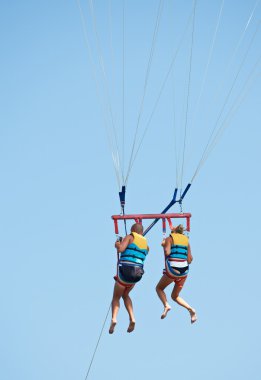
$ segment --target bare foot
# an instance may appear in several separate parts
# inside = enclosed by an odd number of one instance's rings
[[[112,334],[113,334],[117,321],[112,320],[111,323],[109,330],[109,333]]]
[[[128,333],[132,332],[135,328],[135,321],[130,321],[130,323],[127,330]]]
[[[165,308],[164,306],[164,311],[162,315],[161,314],[161,319],[164,319],[167,315],[167,314],[171,309],[170,305],[168,304],[166,304]]]
[[[188,312],[190,312],[191,320],[191,324],[195,323],[197,321],[197,317],[195,309],[190,309],[192,310]]]

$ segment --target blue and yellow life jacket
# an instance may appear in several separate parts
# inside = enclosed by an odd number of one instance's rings
[[[176,259],[187,260],[188,253],[188,249],[189,241],[188,237],[182,234],[176,233],[171,233],[170,236],[172,237],[174,245],[173,243],[171,246],[171,252],[168,258],[172,259]]]
[[[166,257],[165,264],[165,269],[164,274],[173,279],[185,277],[188,275],[189,270],[189,266],[187,260],[188,252],[188,248],[189,242],[187,237],[182,234],[175,233],[171,233],[170,237],[171,236],[173,240],[173,244],[171,246],[171,254]]]
[[[148,247],[146,238],[141,235],[134,232],[131,233],[134,239],[132,243],[128,245],[125,251],[121,253],[120,259],[120,263],[128,262],[132,263],[136,265],[143,265],[144,262],[147,254],[148,254]]]

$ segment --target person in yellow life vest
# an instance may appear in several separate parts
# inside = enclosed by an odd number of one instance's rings
[[[193,259],[188,237],[184,235],[184,226],[179,225],[172,229],[170,236],[165,239],[162,243],[165,257],[165,268],[163,272],[163,275],[156,287],[156,291],[160,299],[164,306],[164,310],[161,319],[164,319],[171,308],[168,302],[164,289],[172,283],[174,283],[174,287],[170,297],[181,306],[187,309],[190,313],[191,323],[196,322],[197,318],[196,311],[185,301],[179,295],[187,278],[189,270],[189,266]]]
[[[111,305],[112,311],[112,318],[109,333],[113,334],[117,321],[117,316],[120,306],[120,299],[123,298],[124,304],[129,316],[130,322],[127,331],[129,333],[133,331],[135,327],[135,319],[133,309],[132,301],[129,295],[130,292],[134,287],[137,282],[141,280],[143,273],[144,275],[143,265],[149,250],[146,239],[143,235],[143,226],[136,222],[131,228],[131,233],[124,237],[122,241],[116,241],[115,245],[118,255],[117,274],[114,278],[115,282],[113,297]]]

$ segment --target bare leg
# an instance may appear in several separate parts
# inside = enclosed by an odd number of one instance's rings
[[[176,302],[181,306],[185,308],[189,311],[191,318],[191,323],[192,323],[196,322],[197,318],[196,311],[183,299],[179,296],[180,291],[182,290],[182,286],[178,285],[180,284],[175,284],[174,288],[171,294],[172,299]]]
[[[120,305],[120,298],[122,297],[125,290],[125,287],[121,285],[117,282],[115,282],[113,297],[111,305],[112,313],[112,318],[110,327],[109,332],[111,335],[113,332],[117,322],[117,315],[119,311]]]
[[[135,327],[135,319],[133,310],[133,306],[132,301],[129,295],[130,291],[132,290],[134,286],[130,288],[126,288],[124,292],[122,297],[124,301],[125,306],[127,311],[128,312],[130,321],[129,326],[127,330],[129,333],[133,331]]]
[[[171,309],[170,305],[168,304],[166,295],[164,291],[165,288],[173,282],[174,281],[165,275],[163,275],[156,287],[156,291],[160,299],[163,304],[164,308],[164,310],[161,316],[161,319],[164,319],[167,315],[167,314]]]

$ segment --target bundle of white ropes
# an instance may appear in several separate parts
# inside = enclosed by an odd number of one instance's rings
[[[121,126],[117,128],[115,121],[104,57],[101,45],[101,41],[94,4],[93,0],[88,0],[89,14],[92,20],[93,32],[95,39],[99,65],[99,76],[97,65],[95,65],[94,52],[91,48],[86,19],[80,0],[76,0],[79,8],[84,33],[84,37],[90,60],[95,80],[97,93],[101,103],[105,120],[105,125],[119,189],[127,184],[134,165],[165,87],[175,67],[176,60],[183,46],[185,36],[190,33],[190,44],[188,60],[185,110],[182,141],[175,142],[176,168],[176,187],[182,189],[184,176],[184,163],[186,159],[186,147],[189,121],[188,117],[190,110],[191,79],[193,72],[194,38],[196,13],[198,0],[194,0],[178,44],[176,48],[155,100],[151,107],[150,115],[146,123],[141,122],[149,80],[153,80],[150,76],[164,4],[164,0],[159,0],[152,39],[137,119],[133,134],[133,140],[130,147],[128,160],[126,160],[125,143],[125,33],[126,6],[125,0],[121,1],[122,7],[122,116]],[[213,103],[222,92],[222,102],[213,122],[213,126],[210,130],[209,136],[195,170],[189,182],[192,183],[218,142],[225,129],[229,126],[234,115],[251,89],[260,68],[260,55],[253,67],[249,68],[248,75],[241,84],[241,89],[234,94],[235,85],[239,82],[240,75],[260,29],[260,23],[255,20],[255,13],[261,1],[257,0],[247,16],[245,24],[228,60],[224,71],[228,72],[252,23],[256,22],[256,27],[251,31],[251,35],[240,59],[240,63],[231,76],[231,82],[228,86],[224,78],[219,83],[212,96]],[[221,0],[216,19],[214,30],[196,103],[190,121],[192,126],[195,121],[201,99],[205,88],[210,67],[224,9],[225,0]],[[177,147],[177,142],[182,148],[178,158]],[[110,18],[112,8],[110,3]]]

